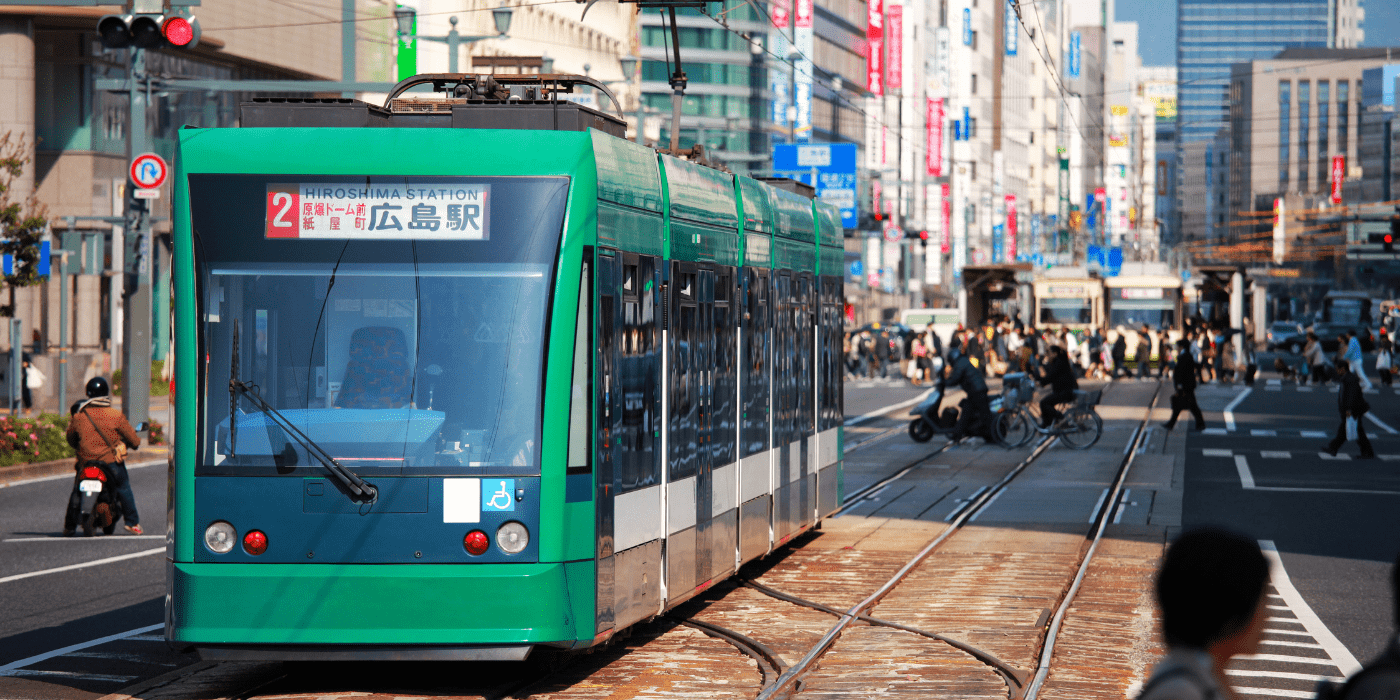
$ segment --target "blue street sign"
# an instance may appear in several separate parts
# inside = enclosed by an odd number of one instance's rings
[[[1004,12],[1005,20],[1005,54],[1008,56],[1017,56],[1019,31],[1016,0],[1006,0],[1006,7]]]
[[[857,146],[853,143],[811,143],[807,144],[775,144],[773,148],[773,169],[777,175],[789,177],[815,186],[817,197],[840,208],[843,228],[854,229],[858,224],[858,214],[856,194],[857,180],[856,176]],[[812,172],[815,167],[818,182],[812,183]]]
[[[51,242],[47,241],[43,241],[40,245],[40,254],[37,267],[37,274],[40,276],[48,276],[50,273],[50,262]]]
[[[972,21],[970,8],[963,8],[963,41],[964,45],[971,46],[972,42]]]
[[[1074,78],[1080,77],[1081,69],[1081,33],[1077,31],[1071,32],[1069,45],[1068,68],[1069,77]]]
[[[1121,247],[1112,247],[1108,251],[1106,270],[1108,276],[1116,276],[1120,274],[1123,262],[1123,252]]]
[[[1101,246],[1095,245],[1089,245],[1086,251],[1086,263],[1092,269],[1102,270],[1105,266],[1105,251]]]
[[[1004,248],[1004,225],[1000,224],[993,225],[992,240],[993,244],[992,263],[999,263],[1003,262]]]
[[[863,274],[863,263],[859,260],[849,263],[849,274],[853,277],[861,277]]]

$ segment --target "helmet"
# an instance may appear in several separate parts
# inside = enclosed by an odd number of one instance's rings
[[[91,379],[85,385],[86,394],[89,398],[93,398],[110,395],[110,386],[108,382],[105,378],[99,376]]]

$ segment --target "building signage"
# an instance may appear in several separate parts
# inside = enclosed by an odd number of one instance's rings
[[[813,25],[813,5],[812,0],[795,0],[795,27],[800,29],[803,28],[811,28]]]
[[[931,176],[938,177],[943,175],[944,122],[945,121],[944,98],[927,98],[926,115],[926,173]]]
[[[966,46],[972,46],[972,21],[970,8],[963,8],[963,44]]]
[[[843,228],[853,229],[858,226],[856,161],[857,145],[853,143],[823,143],[819,144],[774,144],[772,158],[775,174],[789,177],[813,185],[816,189],[817,198],[840,208]],[[812,170],[816,171],[816,182],[812,182]]]
[[[1006,0],[1006,7],[1004,12],[1005,20],[1005,54],[1008,56],[1016,56],[1018,48],[1019,28],[1017,11],[1018,12],[1016,0]]]
[[[944,183],[940,185],[941,191],[941,213],[942,229],[940,247],[941,254],[949,254],[951,247],[951,189],[950,184]]]
[[[994,265],[1005,261],[1004,254],[1005,247],[1004,240],[1005,227],[1001,224],[996,224],[993,226],[992,239],[993,248],[991,261]]]
[[[1332,204],[1340,204],[1342,200],[1342,186],[1345,175],[1345,155],[1337,155],[1332,158],[1331,179],[1331,200]]]
[[[1285,207],[1283,198],[1274,199],[1272,239],[1273,245],[1273,257],[1275,264],[1283,264],[1286,252],[1285,245]]]
[[[1016,204],[1016,196],[1008,193],[1005,197],[1006,221],[1006,259],[1013,262],[1017,256],[1017,240],[1018,228]]]
[[[796,119],[794,125],[794,140],[798,142],[807,142],[811,140],[812,128],[813,65],[811,58],[814,54],[813,17],[813,0],[795,0],[795,26],[794,30],[795,48],[801,57],[794,65]]]
[[[1164,299],[1164,289],[1160,287],[1125,287],[1120,289],[1120,293],[1119,298],[1126,300],[1139,300]]]
[[[934,50],[933,55],[935,66],[930,78],[928,94],[934,97],[949,97],[951,76],[950,57],[950,30],[946,27],[939,27],[934,30]]]
[[[1069,48],[1067,62],[1069,78],[1079,78],[1081,74],[1081,33],[1078,31],[1072,31],[1070,35]]]
[[[882,198],[883,194],[882,181],[879,179],[871,179],[871,203],[873,215],[879,220],[882,216]]]
[[[884,66],[883,61],[883,27],[884,15],[883,0],[869,0],[867,8],[867,81],[866,88],[874,97],[883,95]]]
[[[888,51],[886,58],[886,74],[885,87],[889,89],[902,89],[903,47],[903,5],[892,5],[887,8],[886,24],[889,31],[886,40]]]

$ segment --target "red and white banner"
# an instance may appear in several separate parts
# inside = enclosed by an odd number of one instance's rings
[[[1005,257],[1007,261],[1014,262],[1017,254],[1017,223],[1016,196],[1008,193],[1005,197],[1006,218],[1005,235]]]
[[[774,0],[770,5],[770,19],[774,27],[786,30],[790,25],[790,15],[787,3],[783,0]]]
[[[372,181],[369,185],[338,183],[277,183],[266,186],[265,238],[375,239],[392,240],[489,240],[489,217],[490,185],[447,182],[381,183]]]
[[[942,229],[941,234],[940,249],[943,254],[948,254],[951,249],[951,190],[949,182],[941,184],[941,213]]]
[[[878,179],[871,179],[871,187],[872,209],[873,214],[878,221],[882,216],[882,200],[883,194],[882,181]]]
[[[926,109],[926,174],[937,177],[943,175],[942,161],[943,157],[944,126],[945,116],[943,98],[928,98]]]
[[[813,27],[813,4],[812,0],[795,0],[795,26],[798,28],[809,28]]]
[[[883,95],[884,70],[883,55],[883,27],[884,15],[883,0],[869,0],[867,10],[867,82],[866,89],[875,96]]]
[[[886,60],[886,76],[885,87],[891,89],[902,89],[903,19],[903,5],[892,5],[887,10],[886,22],[889,30],[886,40],[888,49]]]
[[[1332,158],[1331,177],[1331,200],[1332,204],[1340,204],[1342,200],[1342,192],[1343,182],[1345,175],[1345,155],[1337,155]]]

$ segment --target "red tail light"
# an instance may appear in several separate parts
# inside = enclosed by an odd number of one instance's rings
[[[468,553],[475,555],[483,555],[489,548],[489,538],[482,530],[473,530],[464,537],[464,546]]]
[[[84,467],[82,474],[82,479],[95,479],[106,482],[106,476],[103,470],[94,466]]]
[[[263,532],[256,530],[251,530],[245,534],[243,541],[243,545],[246,552],[251,555],[260,555],[266,551],[268,544],[268,539]]]

